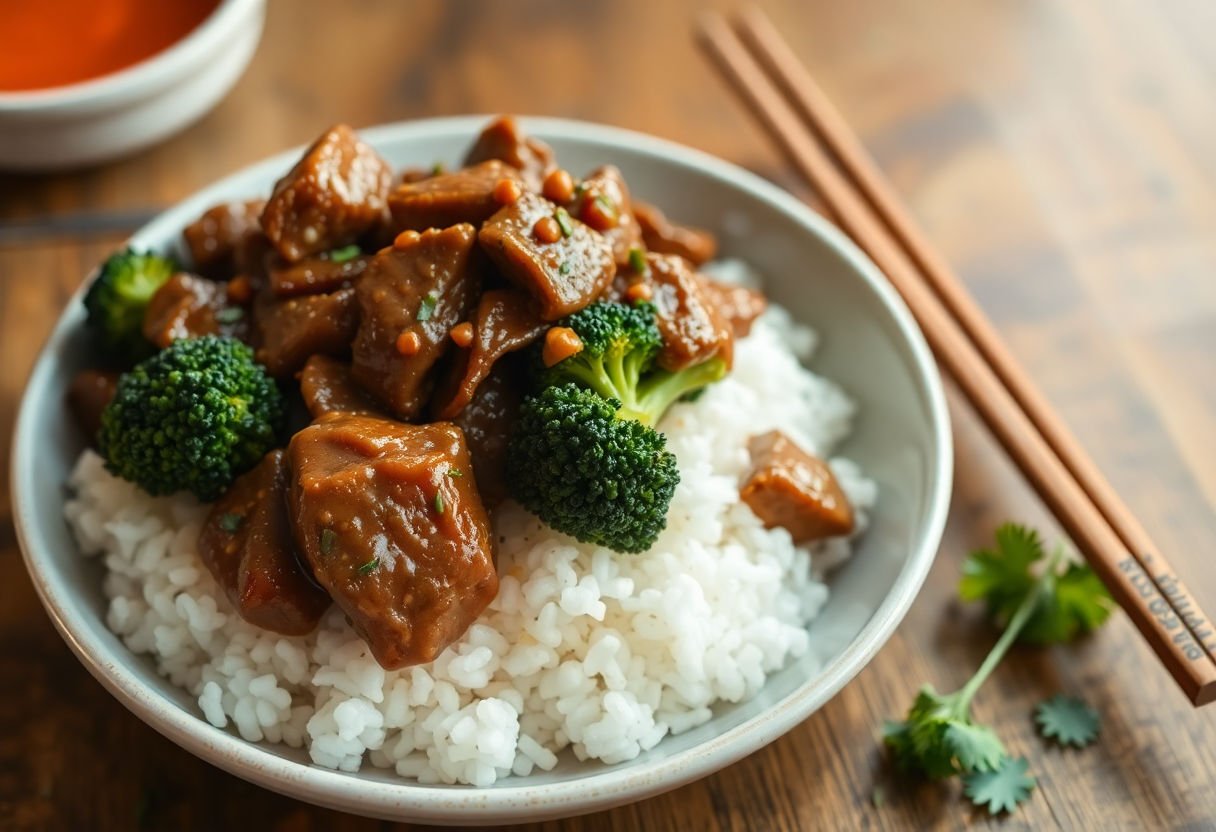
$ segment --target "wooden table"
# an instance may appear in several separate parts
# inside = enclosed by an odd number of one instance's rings
[[[1207,607],[1216,611],[1216,572],[1209,564],[1216,531],[1216,204],[1216,52],[1210,45],[1216,9],[1210,0],[975,3],[971,0],[772,0],[770,12],[886,169],[916,214]],[[696,3],[640,0],[590,4],[275,0],[260,53],[234,93],[204,121],[142,157],[75,174],[0,178],[0,436],[9,437],[25,375],[61,307],[90,266],[123,240],[126,218],[172,202],[233,169],[311,137],[332,121],[364,124],[450,113],[510,111],[593,119],[655,133],[734,160],[788,185],[789,172],[695,52],[688,34]],[[897,633],[867,669],[819,713],[766,749],[713,777],[637,805],[537,828],[560,830],[953,828],[986,820],[958,798],[956,785],[893,785],[877,738],[881,719],[902,713],[922,680],[952,690],[968,676],[993,638],[976,613],[953,600],[961,558],[1007,518],[1033,523],[1053,538],[1058,532],[972,414],[955,395],[956,487],[949,528],[928,584]],[[90,678],[60,641],[34,597],[16,548],[6,479],[0,493],[0,828],[370,830],[380,823],[317,809],[256,788],[200,762],[137,721]],[[978,697],[977,717],[994,725],[1014,753],[1028,755],[1040,788],[1006,825],[1017,828],[1211,828],[1216,822],[1216,710],[1193,712],[1124,618],[1077,647],[1016,651]],[[1049,749],[1034,735],[1032,704],[1058,691],[1082,694],[1104,715],[1101,741],[1084,753]],[[0,450],[0,470],[8,471],[8,441]]]

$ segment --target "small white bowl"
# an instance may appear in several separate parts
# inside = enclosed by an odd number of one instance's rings
[[[117,72],[77,84],[24,92],[0,92],[0,170],[49,170],[93,164],[129,154],[167,138],[203,116],[217,104],[236,82],[251,60],[261,35],[265,12],[265,0],[222,0],[212,14],[181,40],[149,58]]]
[[[133,654],[105,625],[106,605],[99,562],[80,557],[63,517],[64,483],[83,443],[61,404],[68,381],[90,359],[79,294],[72,300],[35,365],[19,412],[11,474],[15,524],[28,570],[46,609],[68,644],[95,677],[139,717],[190,752],[245,779],[309,802],[385,819],[456,824],[487,824],[545,819],[600,810],[660,793],[711,773],[766,745],[811,715],[860,671],[888,639],[914,599],[933,561],[946,517],[951,486],[952,454],[948,417],[940,379],[926,344],[906,308],[878,270],[844,235],[789,194],[738,167],[690,149],[625,130],[556,119],[523,119],[524,129],[552,143],[562,165],[577,173],[605,163],[617,164],[638,197],[657,203],[677,219],[717,230],[724,254],[752,262],[766,278],[766,292],[822,337],[812,367],[843,386],[859,405],[859,418],[841,453],[858,461],[879,486],[878,506],[853,558],[830,577],[831,598],[811,627],[812,650],[770,677],[761,693],[746,702],[716,706],[711,720],[623,764],[580,763],[566,753],[553,771],[505,779],[488,788],[424,785],[405,781],[368,765],[356,775],[312,766],[306,753],[279,745],[246,742],[233,733],[212,727],[201,715],[196,699],[157,674],[151,658]],[[300,154],[298,148],[233,174],[165,212],[130,240],[135,247],[179,251],[181,228],[217,202],[265,194]],[[361,131],[394,165],[455,164],[486,118],[460,117],[397,124]]]

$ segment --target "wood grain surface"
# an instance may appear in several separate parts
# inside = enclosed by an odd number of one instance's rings
[[[772,0],[762,4],[866,142],[927,231],[1208,609],[1216,609],[1216,361],[1216,51],[1211,48],[1216,6],[1208,0],[1013,0],[979,3],[968,0]],[[223,174],[312,136],[336,120],[365,124],[442,114],[505,111],[586,118],[658,134],[734,160],[790,187],[791,174],[696,54],[689,35],[695,2],[514,3],[273,0],[261,50],[232,95],[198,125],[140,157],[78,173],[0,178],[0,470],[7,471],[14,416],[27,372],[61,308],[93,263],[122,241],[129,218],[171,203]],[[822,711],[764,750],[704,781],[616,811],[535,826],[545,830],[949,829],[992,822],[960,801],[956,785],[901,786],[891,779],[877,738],[881,720],[902,713],[922,680],[952,690],[968,676],[993,639],[975,611],[953,601],[961,558],[1007,518],[1036,524],[1051,538],[1059,532],[964,404],[952,394],[957,456],[955,498],[939,559],[911,612],[879,656]],[[35,598],[16,549],[7,478],[0,492],[0,829],[377,830],[390,825],[322,810],[253,787],[197,760],[140,723],[94,682],[60,641]],[[1192,711],[1126,620],[1121,617],[1076,647],[1014,651],[976,700],[977,718],[993,724],[1014,753],[1028,756],[1040,787],[1002,828],[1206,829],[1216,827],[1216,710]],[[1049,749],[1035,735],[1030,717],[1034,703],[1059,691],[1084,695],[1105,717],[1100,741],[1084,753]]]

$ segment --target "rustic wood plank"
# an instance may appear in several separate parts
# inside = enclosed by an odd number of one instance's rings
[[[1216,533],[1216,390],[1211,381],[1216,332],[1216,150],[1211,141],[1216,56],[1209,44],[1216,6],[1204,0],[1014,4],[864,0],[845,4],[772,0],[763,4],[888,171],[911,208],[1209,609],[1216,607],[1216,578],[1207,555]],[[281,0],[271,4],[266,41],[238,89],[200,124],[141,157],[74,174],[0,178],[0,223],[75,212],[132,211],[172,203],[210,180],[311,136],[337,119],[361,125],[444,113],[514,111],[588,118],[656,133],[746,164],[789,187],[791,175],[703,64],[687,36],[695,3],[420,2]],[[953,600],[960,559],[1006,518],[1031,522],[1055,537],[1055,527],[960,399],[951,395],[957,441],[956,490],[946,539],[923,593],[890,643],[845,691],[789,735],[724,772],[666,795],[600,815],[536,825],[543,830],[947,829],[988,822],[958,801],[956,786],[900,787],[891,777],[876,739],[882,719],[902,712],[922,680],[947,689],[965,680],[992,640],[976,613]],[[385,824],[317,809],[250,786],[192,758],[128,714],[77,664],[42,613],[15,551],[7,478],[0,483],[0,744],[0,828],[375,830]],[[1210,712],[1192,712],[1127,622],[1118,617],[1097,636],[1072,647],[1015,651],[975,703],[1014,752],[1027,755],[1041,785],[1009,824],[1014,828],[1206,828],[1216,825],[1216,730]],[[24,377],[59,310],[84,274],[120,238],[40,239],[0,250],[0,435],[9,436]],[[1037,701],[1060,690],[1084,694],[1105,716],[1100,742],[1083,753],[1050,750],[1036,738],[1028,713]],[[7,470],[8,443],[0,447],[0,469]]]

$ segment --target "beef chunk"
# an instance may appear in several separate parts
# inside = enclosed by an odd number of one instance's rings
[[[161,286],[153,296],[145,312],[143,327],[143,335],[158,348],[164,348],[176,340],[211,334],[228,335],[246,340],[249,328],[246,310],[240,306],[229,302],[226,285],[184,273],[177,273]]]
[[[539,191],[546,174],[556,166],[552,149],[542,141],[524,135],[513,116],[501,116],[485,127],[466,155],[464,162],[466,166],[493,159],[502,161],[519,171],[524,181],[532,190]]]
[[[267,247],[267,242],[260,225],[260,217],[265,205],[264,199],[223,203],[210,208],[197,220],[183,229],[183,237],[191,256],[193,266],[199,273],[212,277],[227,277],[237,272],[255,270]]]
[[[657,323],[664,342],[655,362],[665,370],[677,371],[720,355],[730,366],[733,355],[733,339],[730,327],[718,312],[717,306],[709,297],[702,278],[692,270],[687,261],[676,255],[647,254],[648,275],[653,295],[652,299],[657,311]]]
[[[749,334],[753,323],[764,311],[767,305],[764,295],[757,291],[743,286],[718,282],[701,275],[702,285],[707,299],[716,307],[721,318],[727,323],[735,338],[743,338]]]
[[[519,174],[514,168],[498,160],[490,160],[455,172],[442,174],[399,186],[387,199],[394,228],[399,230],[410,229],[421,231],[430,228],[444,228],[461,223],[479,225],[503,206],[494,197],[495,186],[503,179],[519,180]]]
[[[306,258],[295,263],[287,263],[280,260],[271,263],[268,273],[268,282],[273,293],[279,297],[292,297],[308,294],[327,293],[351,286],[362,274],[371,258],[363,255],[336,262],[327,256]]]
[[[505,475],[507,445],[518,416],[524,386],[521,369],[508,362],[499,362],[485,380],[478,385],[469,402],[453,420],[463,431],[469,448],[479,493],[487,507],[494,508],[509,496]]]
[[[852,508],[830,469],[823,461],[804,451],[780,431],[771,431],[749,439],[749,450],[753,468],[740,490],[741,498],[770,529],[779,526],[789,531],[795,543],[805,543],[823,538],[848,534],[853,530],[854,520]]]
[[[482,268],[475,245],[476,231],[472,225],[460,224],[449,228],[402,235],[392,248],[377,254],[355,289],[362,318],[353,346],[353,374],[358,383],[385,405],[393,415],[409,421],[422,411],[434,382],[432,370],[450,345],[449,330],[469,316],[480,292]]]
[[[641,230],[632,212],[632,203],[629,190],[619,170],[615,166],[608,165],[595,169],[583,180],[570,212],[587,225],[605,236],[612,246],[614,259],[619,269],[628,267],[631,249],[642,247]]]
[[[101,415],[112,399],[116,391],[119,374],[115,372],[100,371],[87,369],[79,372],[74,376],[68,388],[67,397],[69,409],[78,426],[91,443],[95,443],[101,422]]]
[[[305,405],[311,416],[315,419],[332,412],[344,412],[376,416],[384,415],[377,405],[353,379],[350,366],[347,362],[323,355],[314,355],[309,358],[300,374],[300,390]]]
[[[432,413],[437,419],[454,419],[473,398],[478,387],[490,374],[497,361],[505,354],[523,349],[538,339],[548,329],[548,324],[541,319],[531,298],[516,289],[498,289],[485,292],[479,301],[475,316],[473,341],[467,348],[456,351],[443,379],[432,399]]]
[[[583,308],[599,296],[612,280],[616,269],[611,244],[601,235],[573,217],[563,217],[570,234],[562,233],[555,242],[541,242],[534,230],[538,220],[555,217],[557,206],[534,193],[524,193],[514,204],[503,207],[486,222],[479,234],[479,241],[505,278],[528,292],[537,300],[542,318],[552,321]]]
[[[390,166],[347,125],[336,125],[320,137],[286,176],[278,181],[261,217],[262,229],[281,255],[289,262],[349,244],[383,224],[387,210],[386,200],[392,177]]]
[[[353,287],[328,294],[317,294],[279,300],[267,290],[260,294],[254,306],[254,317],[258,332],[256,358],[273,375],[280,378],[290,376],[302,368],[309,357],[315,354],[343,357],[350,353],[350,345],[358,325],[358,311]]]
[[[286,635],[302,635],[312,631],[331,602],[329,596],[313,583],[305,573],[297,557],[287,513],[288,473],[283,450],[273,450],[257,466],[237,479],[227,493],[214,504],[198,537],[200,556],[242,618],[259,627]]]
[[[472,476],[470,458],[462,431],[451,423],[412,425],[349,414],[330,414],[293,436],[288,450],[291,472],[290,512],[296,540],[318,581],[341,607],[380,665],[389,670],[431,661],[472,624],[497,593],[490,524]]]
[[[660,209],[651,204],[635,200],[632,204],[633,212],[639,225],[646,247],[651,251],[682,256],[696,267],[714,258],[717,248],[717,242],[713,235],[707,231],[677,225],[669,221]]]

